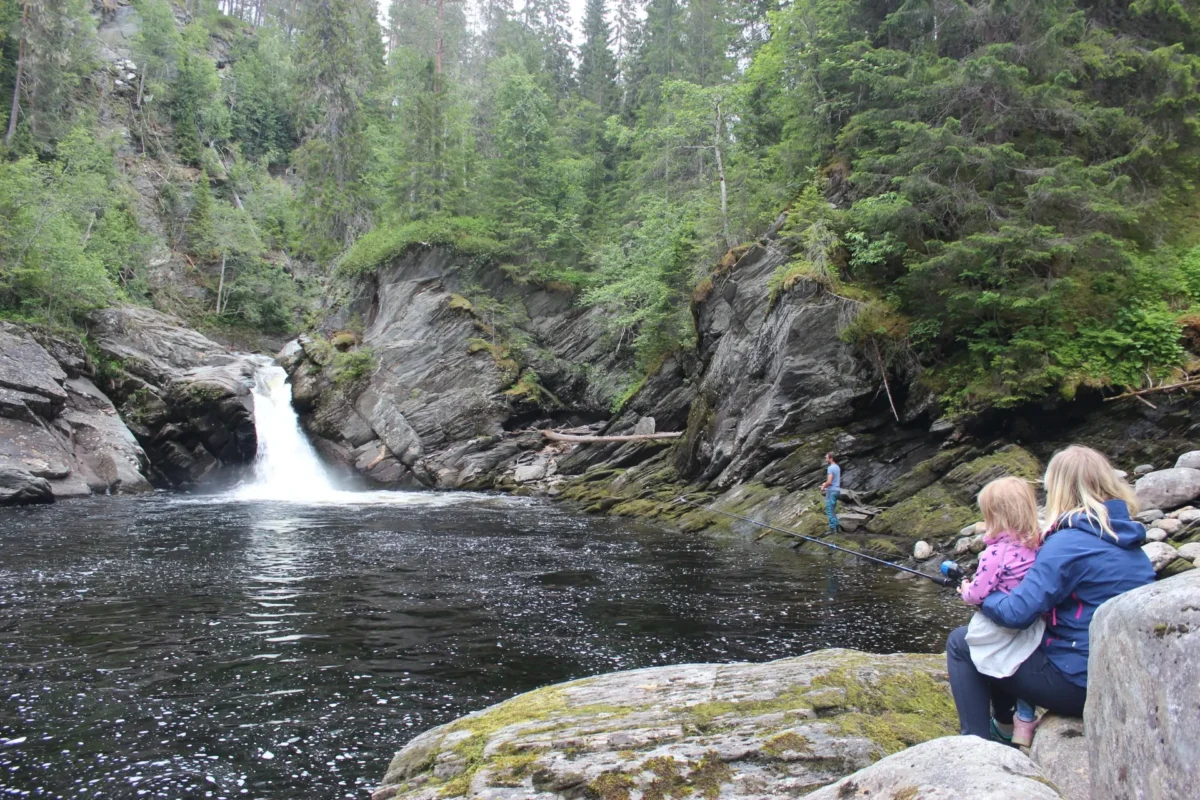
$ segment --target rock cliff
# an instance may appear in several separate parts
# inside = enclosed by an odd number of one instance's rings
[[[895,557],[907,553],[913,540],[927,538],[948,549],[977,518],[973,499],[984,483],[1005,474],[1037,478],[1049,453],[1064,442],[1079,441],[1099,446],[1126,467],[1188,449],[1187,437],[1200,412],[1186,397],[1166,398],[1153,409],[1136,403],[1104,405],[1094,396],[952,423],[939,418],[936,400],[905,373],[881,372],[877,361],[843,338],[857,305],[812,281],[779,282],[792,255],[770,238],[730,251],[694,293],[695,347],[664,356],[650,374],[638,380],[628,349],[596,310],[582,309],[567,293],[509,282],[501,268],[437,246],[414,246],[376,274],[359,278],[332,307],[323,332],[294,343],[284,355],[304,422],[327,455],[354,467],[380,485],[494,489],[544,493],[577,501],[593,512],[661,518],[686,529],[730,528],[729,519],[675,504],[678,495],[811,535],[826,528],[820,494],[824,452],[837,451],[843,466],[843,529],[859,537],[855,543]],[[572,427],[583,433],[626,434],[677,430],[681,439],[574,445],[546,441],[533,429]]]
[[[263,359],[232,353],[185,326],[179,319],[149,309],[128,307],[100,311],[91,319],[90,354],[79,341],[45,331],[0,322],[0,505],[40,502],[92,493],[131,493],[151,490],[153,484],[178,487],[193,484],[221,465],[247,463],[257,449],[248,387],[254,372]]]

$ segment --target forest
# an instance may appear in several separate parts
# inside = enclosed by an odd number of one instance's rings
[[[443,243],[508,275],[607,310],[615,342],[631,342],[642,372],[693,342],[692,307],[712,289],[711,272],[774,226],[792,258],[771,283],[780,301],[800,282],[816,282],[857,309],[842,332],[887,373],[922,382],[951,411],[972,412],[1164,381],[1190,368],[1200,336],[1200,217],[1195,201],[1200,133],[1200,8],[1177,0],[588,0],[578,27],[565,0],[394,0],[384,10],[369,0],[0,0],[0,220],[0,317],[82,331],[89,311],[116,303],[150,304],[179,314],[202,329],[290,334],[317,326],[321,299],[419,243]]]

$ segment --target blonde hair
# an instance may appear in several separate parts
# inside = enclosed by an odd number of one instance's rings
[[[978,503],[984,518],[989,539],[1005,532],[1018,542],[1034,550],[1040,545],[1042,537],[1038,521],[1036,495],[1027,481],[1015,477],[1004,477],[989,482],[978,495]]]
[[[1130,515],[1137,514],[1137,504],[1132,490],[1127,483],[1118,478],[1111,464],[1103,454],[1091,448],[1075,445],[1057,452],[1050,461],[1045,474],[1045,486],[1047,497],[1046,509],[1048,517],[1055,526],[1072,514],[1081,513],[1100,527],[1103,533],[1116,539],[1105,503],[1109,500],[1118,499],[1126,502]]]

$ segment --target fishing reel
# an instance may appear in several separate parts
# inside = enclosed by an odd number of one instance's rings
[[[954,560],[944,560],[940,566],[940,572],[943,577],[940,583],[945,586],[956,587],[960,585],[965,576],[961,567]]]

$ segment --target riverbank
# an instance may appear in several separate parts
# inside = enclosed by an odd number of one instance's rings
[[[1049,719],[1038,733],[1030,757],[1010,748],[955,734],[958,725],[942,656],[874,655],[845,650],[826,650],[764,664],[686,665],[610,674],[543,688],[421,734],[397,753],[372,800],[429,800],[460,797],[627,800],[652,797],[879,798],[938,796],[1014,800],[1141,796],[1184,797],[1198,776],[1194,730],[1200,719],[1192,697],[1200,648],[1200,572],[1191,572],[1128,593],[1102,606],[1096,618],[1084,748],[1078,745],[1085,726],[1079,720]],[[1147,721],[1162,735],[1145,736]]]

